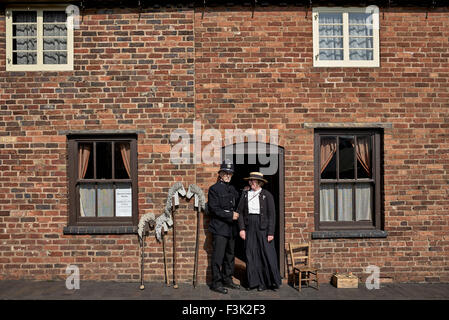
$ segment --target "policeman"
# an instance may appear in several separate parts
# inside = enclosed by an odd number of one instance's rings
[[[233,186],[229,184],[234,172],[234,165],[226,160],[221,164],[217,183],[210,187],[208,193],[208,206],[211,218],[208,230],[213,234],[212,272],[212,281],[211,290],[225,294],[228,292],[226,288],[238,289],[240,286],[232,282],[232,276],[234,272],[234,256],[235,239],[238,234],[237,220],[239,215],[235,210],[238,203],[239,194]]]

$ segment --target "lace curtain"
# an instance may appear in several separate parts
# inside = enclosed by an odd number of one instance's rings
[[[319,13],[319,60],[344,60],[344,53],[343,32],[345,26],[343,24],[343,13]],[[373,60],[373,34],[372,15],[368,13],[348,13],[349,50],[349,60]]]
[[[44,11],[43,16],[43,60],[44,64],[67,64],[67,30],[66,21],[67,17],[65,11]]]
[[[37,32],[37,11],[13,11],[13,63],[20,65],[37,64],[37,43],[38,39]],[[66,21],[67,17],[65,11],[43,11],[43,37],[38,41],[42,41],[43,55],[43,64],[67,64],[67,30]]]
[[[352,184],[348,185],[342,184],[338,185],[334,184],[325,184],[320,186],[320,221],[335,221],[335,193],[337,189],[337,198],[338,206],[337,217],[338,221],[352,221],[353,217],[353,195]],[[371,202],[373,191],[372,185],[368,183],[355,184],[355,190],[356,204],[355,209],[356,217],[356,221],[371,220],[372,215]]]
[[[322,60],[343,60],[343,18],[342,13],[319,13],[319,59]]]
[[[366,13],[349,13],[348,21],[349,23],[349,56],[350,60],[373,60],[373,35],[372,14]]]
[[[21,65],[26,64],[37,64],[37,13],[32,11],[15,11],[13,14],[13,63]]]

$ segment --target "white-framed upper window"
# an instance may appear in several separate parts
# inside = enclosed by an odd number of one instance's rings
[[[6,9],[6,71],[58,71],[73,70],[73,32],[72,15],[66,13],[66,6],[62,6],[41,7],[23,6],[11,7]]]
[[[375,6],[367,7],[319,7],[313,8],[313,67],[379,67],[379,9]]]

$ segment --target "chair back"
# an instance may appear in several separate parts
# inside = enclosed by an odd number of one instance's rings
[[[310,243],[305,243],[295,244],[289,243],[289,250],[291,261],[292,267],[305,266],[310,267],[311,264]]]

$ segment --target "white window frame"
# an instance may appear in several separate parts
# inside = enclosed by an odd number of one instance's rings
[[[73,42],[73,15],[65,10],[68,5],[53,5],[42,7],[44,6],[29,6],[31,5],[21,6],[17,5],[15,6],[6,8],[5,12],[6,14],[6,71],[69,71],[73,70],[73,53],[74,49]],[[26,64],[18,65],[13,64],[13,29],[12,31],[13,15],[13,11],[33,11],[37,12],[37,64]],[[67,15],[67,19],[66,23],[67,27],[67,64],[43,64],[43,11],[66,11]]]
[[[312,9],[313,35],[313,67],[380,67],[379,54],[379,11],[374,10],[369,7],[316,7]],[[373,60],[349,60],[349,24],[348,13],[354,13],[352,12],[360,13],[373,12]],[[343,60],[319,60],[319,13],[342,13],[343,21]]]

